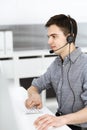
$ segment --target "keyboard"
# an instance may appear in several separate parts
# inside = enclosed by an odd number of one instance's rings
[[[40,109],[36,109],[36,107],[30,108],[32,109],[27,109],[25,106],[25,101],[28,97],[27,92],[23,87],[16,87],[12,88],[12,86],[9,91],[10,91],[11,99],[13,99],[12,103],[14,104],[14,107],[17,107],[15,108],[21,112],[25,113],[26,114],[38,114],[42,113],[42,110]]]
[[[30,109],[26,109],[25,112],[27,114],[41,114],[43,112],[39,109],[37,109],[34,107]]]

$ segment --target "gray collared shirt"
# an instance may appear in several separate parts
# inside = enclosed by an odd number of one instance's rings
[[[82,49],[78,48],[75,50],[69,55],[64,59],[63,64],[61,58],[59,56],[55,58],[55,59],[44,74],[38,78],[36,78],[32,81],[32,85],[37,87],[39,91],[40,92],[45,89],[50,89],[48,88],[53,87],[54,90],[56,94],[57,102],[58,100],[59,111],[60,111],[64,114],[66,114],[78,111],[83,108],[86,107],[87,107],[87,54],[85,54],[80,50]],[[85,124],[81,126],[85,127]]]

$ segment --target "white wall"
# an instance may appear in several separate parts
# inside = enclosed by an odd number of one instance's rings
[[[70,15],[76,19],[78,21],[83,22],[87,22],[87,17],[86,13],[87,7],[87,0],[0,0],[0,25],[5,24],[21,24],[38,23],[45,23],[51,16],[56,14],[63,13],[67,15],[69,14]]]

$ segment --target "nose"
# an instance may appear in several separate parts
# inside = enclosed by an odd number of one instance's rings
[[[51,36],[50,38],[49,36],[48,43],[50,45],[51,45],[53,41]]]

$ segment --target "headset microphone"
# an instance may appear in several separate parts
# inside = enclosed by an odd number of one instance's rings
[[[66,45],[70,43],[66,43],[65,45],[56,50],[50,50],[49,53],[54,53],[54,52],[59,50],[66,46]]]
[[[50,50],[49,53],[54,53],[54,50]]]

